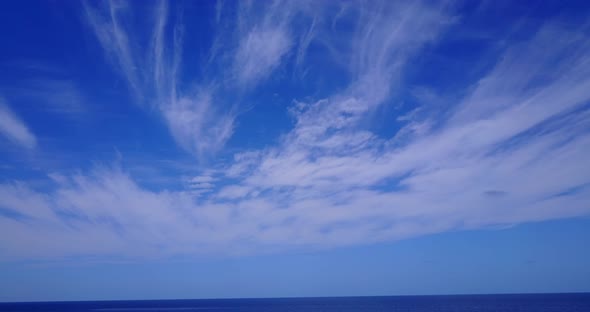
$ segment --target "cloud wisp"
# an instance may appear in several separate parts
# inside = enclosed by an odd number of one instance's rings
[[[18,116],[16,116],[4,101],[4,99],[0,98],[0,133],[4,135],[8,139],[17,144],[27,149],[34,149],[37,143],[37,140],[35,136],[28,128]]]
[[[153,9],[153,25],[146,38],[150,42],[147,48],[141,47],[140,40],[143,34],[129,26],[135,21],[128,3],[116,1],[107,1],[96,6],[85,1],[85,20],[116,70],[124,77],[135,100],[139,104],[160,114],[167,125],[173,137],[182,148],[200,158],[218,151],[230,137],[233,131],[234,113],[216,98],[214,83],[199,81],[180,81],[183,50],[183,30],[182,17],[172,20],[168,2],[160,1]]]
[[[444,39],[447,29],[460,21],[449,4],[382,2],[370,5],[354,2],[339,4],[277,2],[240,4],[233,16],[218,6],[218,16],[235,18],[231,31],[217,19],[220,33],[214,38],[207,64],[226,65],[208,81],[181,82],[183,25],[171,22],[169,5],[162,1],[155,9],[148,53],[140,54],[123,23],[127,7],[110,1],[103,9],[86,4],[86,15],[95,35],[140,101],[161,114],[177,144],[194,155],[206,155],[221,150],[235,132],[236,106],[223,93],[245,94],[263,86],[282,66],[300,69],[321,51],[331,56],[340,73],[347,72],[346,83],[318,100],[303,95],[287,108],[294,124],[273,145],[236,152],[230,160],[221,160],[198,177],[179,177],[187,187],[181,190],[147,190],[122,168],[107,167],[71,175],[51,175],[51,190],[42,190],[20,181],[0,184],[0,230],[22,238],[20,243],[0,234],[0,248],[14,257],[54,257],[80,255],[135,257],[190,256],[215,253],[234,254],[333,247],[389,241],[452,230],[476,229],[588,215],[590,211],[590,167],[584,164],[590,152],[590,44],[585,40],[588,27],[567,27],[550,20],[525,39],[511,44],[498,56],[496,64],[476,81],[470,81],[442,114],[427,101],[420,102],[415,110],[389,119],[398,129],[390,136],[367,125],[383,107],[395,105],[408,68],[429,47]],[[0,128],[4,132],[26,145],[26,133]],[[153,96],[157,103],[141,100]]]

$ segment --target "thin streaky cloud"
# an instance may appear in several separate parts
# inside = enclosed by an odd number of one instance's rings
[[[277,1],[265,2],[222,3],[210,9],[215,30],[203,63],[191,53],[189,20],[178,19],[170,1],[147,6],[150,13],[146,29],[133,29],[132,7],[110,1],[101,6],[85,6],[88,23],[118,73],[129,82],[129,91],[145,95],[141,106],[158,117],[170,135],[171,140],[189,160],[187,167],[162,166],[150,161],[141,169],[177,183],[146,185],[130,165],[98,166],[47,171],[47,188],[39,188],[25,178],[0,182],[0,208],[11,213],[0,214],[0,232],[19,236],[25,244],[0,234],[0,246],[13,258],[117,255],[123,258],[193,257],[202,255],[255,254],[390,242],[422,235],[461,230],[509,227],[520,223],[588,216],[590,212],[590,167],[585,165],[590,151],[590,48],[587,25],[575,20],[547,19],[516,39],[501,37],[503,50],[498,50],[497,38],[480,37],[495,53],[481,52],[489,66],[474,78],[471,72],[463,77],[438,76],[435,71],[451,67],[450,62],[437,67],[433,60],[463,58],[465,54],[440,52],[455,44],[451,33],[466,22],[453,4],[425,2],[326,3]],[[1,126],[2,133],[25,146],[35,139],[9,110],[0,110],[0,114],[22,128]],[[172,145],[150,140],[148,149],[136,151],[168,156]],[[285,79],[285,72],[305,69],[304,79]],[[253,107],[248,113],[236,114],[244,104]],[[203,75],[188,64],[207,66]],[[381,128],[373,121],[380,116],[387,120]]]
[[[122,73],[134,95],[142,100],[141,84],[140,79],[141,75],[138,72],[139,65],[135,60],[136,56],[132,54],[128,36],[120,22],[120,16],[126,9],[125,2],[109,0],[109,1],[98,3],[98,7],[96,7],[88,1],[83,2],[85,14],[85,20],[92,30],[108,57],[118,70]]]
[[[11,97],[16,100],[28,100],[32,102],[32,106],[37,109],[70,117],[78,117],[84,114],[89,110],[86,99],[74,81],[70,79],[62,79],[47,76],[34,79],[15,81],[11,85],[4,88],[4,92],[10,93]]]
[[[33,149],[36,147],[37,141],[36,137],[29,129],[25,123],[9,108],[4,99],[0,98],[0,133],[11,141],[27,149]]]
[[[106,53],[115,59],[115,68],[121,72],[129,84],[129,88],[136,95],[139,102],[145,107],[152,108],[161,115],[162,119],[167,125],[172,136],[180,147],[192,153],[200,159],[219,150],[232,134],[234,117],[230,110],[226,112],[219,109],[214,97],[215,89],[208,83],[199,86],[199,82],[191,82],[195,87],[190,87],[187,91],[180,87],[178,77],[182,68],[182,29],[181,18],[171,22],[168,2],[160,1],[153,10],[154,24],[150,39],[150,49],[144,50],[140,48],[136,50],[131,48],[139,46],[138,42],[130,40],[139,37],[137,33],[131,33],[132,29],[127,29],[122,25],[128,25],[132,21],[129,7],[125,4],[112,2],[105,3],[105,8],[94,8],[86,3],[85,8],[89,23]],[[172,29],[171,33],[166,31],[169,24]]]

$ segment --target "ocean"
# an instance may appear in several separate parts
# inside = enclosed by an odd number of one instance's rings
[[[424,296],[351,297],[315,298],[242,299],[165,300],[103,301],[51,302],[19,303],[0,303],[0,311],[35,311],[39,312],[60,311],[102,311],[106,312],[127,311],[139,312],[144,311],[206,311],[277,312],[281,311],[292,312],[306,311],[317,312],[329,312],[333,311],[352,312],[394,311],[401,312],[576,312],[590,312],[590,293],[577,293],[575,294],[546,294],[478,295]]]

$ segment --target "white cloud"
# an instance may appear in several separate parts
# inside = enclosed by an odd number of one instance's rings
[[[181,97],[162,107],[163,113],[172,134],[178,143],[185,149],[192,152],[201,157],[204,157],[210,153],[217,152],[231,136],[233,132],[234,117],[231,115],[221,115],[217,113],[213,103],[211,95],[208,91],[203,91],[193,97]]]
[[[211,183],[215,181],[215,178],[209,175],[201,175],[193,177],[188,181],[191,183]]]
[[[231,37],[236,36],[237,44],[232,56],[232,65],[234,77],[241,88],[246,89],[254,87],[267,78],[272,72],[276,70],[285,59],[290,51],[294,46],[294,39],[291,30],[291,22],[304,3],[284,1],[257,2],[243,2],[239,4],[236,21],[236,34],[224,34]],[[232,42],[226,42],[226,46],[234,46]]]
[[[284,30],[278,29],[253,29],[241,40],[236,54],[234,66],[239,83],[245,85],[254,85],[260,80],[267,77],[279,64],[281,59],[287,52],[290,46],[289,37]]]
[[[397,135],[389,142],[375,137],[358,126],[358,120],[368,113],[374,100],[360,96],[373,87],[362,83],[353,85],[352,90],[363,89],[358,93],[348,92],[307,105],[299,104],[294,112],[298,123],[279,147],[270,149],[255,159],[259,163],[253,166],[251,158],[242,163],[240,158],[230,168],[230,175],[235,176],[235,168],[251,168],[238,170],[244,178],[241,184],[227,189],[255,188],[298,219],[325,229],[335,228],[333,237],[314,238],[316,242],[321,241],[340,244],[398,238],[459,228],[472,228],[583,215],[590,213],[590,207],[583,202],[590,194],[588,187],[590,172],[583,165],[588,153],[588,113],[572,112],[590,100],[588,77],[590,49],[580,35],[548,25],[522,47],[508,50],[496,68],[482,80],[443,127],[434,132],[428,127],[416,131],[414,123],[408,125],[416,135],[399,143]],[[487,112],[465,118],[464,107],[472,107]],[[525,80],[515,87],[508,83],[513,75]],[[537,47],[560,43],[549,52]],[[572,55],[554,55],[559,51],[573,51]],[[486,96],[479,98],[484,90],[493,90]],[[391,62],[399,65],[404,58]],[[310,226],[306,233],[315,232]]]
[[[141,47],[140,43],[139,32],[134,32],[130,25],[132,16],[124,2],[116,2],[110,1],[101,8],[96,8],[87,3],[85,5],[87,20],[103,48],[112,59],[115,66],[127,80],[129,87],[140,103],[160,113],[177,143],[184,149],[200,158],[204,158],[218,151],[233,134],[234,114],[215,101],[215,89],[195,82],[179,82],[181,67],[183,25],[176,21],[170,21],[167,2],[161,0],[154,10],[154,25],[149,37],[150,47]],[[172,25],[171,37],[166,30],[167,25]],[[190,86],[189,91],[184,90],[186,85]]]
[[[194,189],[209,189],[213,187],[214,185],[215,184],[204,182],[200,183],[194,183],[190,184],[190,187]]]
[[[10,109],[4,102],[4,100],[0,97],[0,133],[1,133],[10,140],[19,145],[28,149],[32,149],[36,147],[37,141],[35,135],[30,131],[23,121],[18,118]]]
[[[348,86],[322,100],[296,102],[290,110],[296,124],[275,146],[236,153],[231,161],[219,165],[217,172],[183,179],[186,191],[149,190],[140,186],[131,176],[119,170],[107,169],[75,175],[52,174],[53,188],[48,192],[37,190],[26,182],[0,184],[0,207],[24,214],[24,219],[0,217],[0,232],[23,237],[18,244],[7,235],[0,235],[0,245],[13,256],[120,255],[135,257],[215,253],[270,252],[284,249],[330,247],[388,241],[451,230],[481,228],[587,215],[590,211],[590,167],[585,165],[590,151],[590,115],[587,104],[590,99],[590,46],[581,31],[566,30],[551,22],[528,40],[506,50],[493,69],[463,92],[466,96],[443,114],[417,121],[414,114],[430,110],[427,104],[397,121],[411,121],[395,135],[387,138],[363,126],[379,106],[385,105],[401,84],[404,70],[426,45],[436,40],[451,20],[446,9],[422,4],[384,4],[380,7],[352,10],[354,33],[344,53],[350,61],[347,65],[352,77]],[[207,87],[189,95],[175,93],[176,88],[161,87],[164,100],[159,107],[179,145],[197,154],[219,149],[233,132],[233,118],[219,111]],[[277,58],[269,64],[253,66],[249,79],[260,84],[296,46],[290,38],[287,51],[272,52]],[[277,1],[257,24],[248,20],[240,25],[246,37],[277,14]],[[174,74],[164,74],[170,67],[156,64],[154,74],[155,85],[164,86]],[[160,39],[154,39],[154,59],[162,61],[165,49]],[[163,18],[157,24],[154,38],[163,38]],[[311,38],[325,38],[319,22]],[[278,30],[294,36],[287,26]],[[434,96],[416,96],[427,101]]]
[[[88,2],[84,2],[84,7],[86,16],[86,20],[93,31],[110,60],[117,66],[114,67],[121,71],[134,95],[141,99],[143,95],[140,78],[141,76],[139,66],[142,65],[137,63],[137,56],[133,52],[128,36],[120,17],[126,12],[127,7],[125,2],[109,0],[104,2],[99,3],[101,8],[94,7]]]
[[[12,86],[4,89],[10,92],[11,98],[16,99],[24,99],[30,102],[31,108],[44,111],[61,114],[70,117],[78,117],[86,112],[88,108],[85,104],[86,101],[79,90],[77,86],[72,80],[66,79],[62,79],[49,76],[23,81],[19,81]]]
[[[236,199],[244,197],[248,195],[252,190],[251,188],[245,186],[231,185],[226,187],[225,187],[218,192],[217,196],[220,198],[232,199]]]

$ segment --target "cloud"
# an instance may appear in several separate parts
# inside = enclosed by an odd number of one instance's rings
[[[179,145],[197,155],[220,150],[234,132],[236,114],[214,101],[228,91],[240,92],[261,84],[293,54],[296,62],[305,67],[307,48],[314,44],[322,47],[348,75],[345,84],[324,97],[295,99],[288,109],[294,125],[272,145],[234,153],[229,160],[222,158],[202,174],[180,177],[183,189],[147,189],[123,169],[108,167],[75,174],[53,173],[48,177],[51,188],[40,190],[25,181],[0,183],[0,234],[0,246],[13,257],[91,255],[129,257],[161,257],[180,255],[262,253],[301,248],[312,249],[389,241],[452,230],[477,229],[588,215],[590,211],[590,167],[584,165],[590,152],[590,45],[585,39],[586,28],[564,27],[561,22],[547,22],[528,38],[512,42],[498,57],[497,64],[476,81],[469,81],[440,115],[441,108],[428,105],[440,97],[426,86],[418,89],[406,86],[407,69],[456,22],[452,7],[421,3],[382,2],[370,5],[345,4],[355,9],[327,10],[289,4],[282,13],[282,2],[263,4],[260,12],[244,4],[237,14],[238,33],[229,45],[229,60],[216,55],[228,68],[215,76],[213,84],[201,84],[187,92],[179,87],[180,35],[167,40],[168,9],[163,1],[157,8],[146,75],[157,94],[157,107]],[[390,121],[400,127],[391,135],[368,126],[383,106],[396,105],[397,94],[406,87],[413,91],[418,106]],[[18,243],[9,238],[15,235],[23,239]],[[268,40],[268,50],[264,50],[263,39]],[[105,49],[125,53],[123,48]],[[333,32],[345,29],[338,38]],[[225,46],[226,42],[220,39],[215,44]],[[116,28],[112,17],[108,27]],[[300,21],[305,27],[292,26]]]
[[[212,183],[216,179],[209,175],[198,175],[200,176],[196,176],[190,179],[189,182],[194,183]]]
[[[199,175],[201,176],[196,176],[190,179],[187,184],[188,184],[188,188],[193,191],[198,191],[201,193],[200,194],[211,191],[215,186],[215,181],[216,179],[211,176],[207,175]]]
[[[249,194],[252,190],[251,188],[246,186],[230,185],[220,190],[217,196],[221,198],[230,199],[235,199],[242,198]]]
[[[233,132],[234,117],[231,115],[220,115],[216,110],[211,96],[209,91],[202,91],[193,97],[181,97],[162,107],[163,113],[173,136],[179,144],[185,149],[194,153],[199,156],[203,157],[210,153],[217,152],[231,136]]]
[[[275,200],[275,206],[293,212],[293,217],[308,223],[307,233],[314,233],[313,224],[318,226],[318,236],[311,240],[340,244],[393,239],[453,229],[474,228],[589,214],[590,207],[583,202],[590,194],[587,187],[589,172],[580,166],[587,154],[589,117],[586,104],[590,97],[587,77],[589,50],[581,32],[573,32],[548,23],[527,42],[507,50],[496,67],[478,82],[470,94],[456,107],[448,120],[432,120],[443,125],[434,131],[430,128],[422,129],[409,139],[396,136],[387,140],[363,129],[360,122],[383,97],[373,94],[389,94],[388,79],[397,73],[391,69],[401,70],[409,55],[397,51],[398,45],[392,45],[386,55],[398,55],[376,68],[390,68],[386,75],[372,73],[370,65],[360,66],[358,78],[345,92],[313,103],[298,103],[293,110],[297,123],[279,147],[268,149],[255,158],[239,159],[227,169],[233,178],[238,171],[243,180],[222,192],[242,197],[250,190],[255,190],[265,198]],[[374,51],[387,51],[387,39],[375,36],[375,43],[365,41],[362,45],[375,46]],[[426,24],[440,30],[435,24],[423,19],[414,27],[420,29]],[[370,74],[375,84],[365,84],[362,79]],[[415,39],[401,36],[396,40],[410,39],[416,47],[421,45]],[[559,43],[547,51],[538,47]],[[432,33],[423,37],[426,42],[436,36]],[[564,193],[573,196],[566,199],[555,195]],[[413,122],[399,132],[417,126]],[[518,83],[511,83],[512,77],[518,77]],[[388,29],[398,29],[402,26],[391,25]],[[572,51],[572,55],[565,55],[560,51]],[[377,86],[381,92],[370,92]],[[567,192],[572,188],[577,190],[574,194]],[[404,33],[414,33],[411,27]],[[446,23],[446,18],[436,20]]]
[[[48,76],[24,81],[20,81],[12,87],[5,88],[6,91],[10,93],[11,98],[28,100],[33,108],[53,113],[60,114],[71,117],[79,116],[87,111],[87,107],[85,98],[79,90],[76,84],[72,80],[56,78]]]
[[[85,19],[93,31],[108,57],[119,71],[123,74],[135,96],[142,98],[143,94],[141,90],[141,85],[139,69],[139,64],[135,64],[137,56],[133,55],[133,51],[129,41],[129,37],[121,21],[121,17],[127,8],[126,2],[109,0],[109,1],[99,3],[99,7],[92,6],[89,2],[84,2],[85,15]]]
[[[153,9],[153,27],[149,34],[149,46],[143,47],[140,43],[141,33],[136,31],[130,26],[134,22],[128,5],[124,2],[104,2],[100,8],[85,2],[86,19],[99,42],[119,72],[125,77],[130,89],[140,104],[160,114],[167,125],[173,138],[185,150],[202,159],[218,151],[232,135],[235,116],[231,109],[224,108],[220,101],[215,99],[217,90],[208,82],[180,81],[183,43],[183,28],[181,17],[171,20],[167,1],[160,1]]]
[[[236,54],[235,61],[236,74],[240,84],[251,85],[264,78],[269,75],[271,71],[277,67],[281,59],[288,50],[290,44],[288,35],[283,31],[279,29],[268,29],[253,29],[242,39]]]
[[[1,133],[10,140],[19,145],[25,148],[30,149],[34,149],[37,143],[37,140],[35,136],[28,128],[10,109],[6,104],[2,98],[0,98],[0,133]]]
[[[295,45],[296,33],[293,29],[293,20],[305,4],[288,1],[269,1],[265,2],[240,2],[235,9],[226,3],[218,2],[216,24],[217,22],[217,32],[211,54],[211,60],[220,59],[225,82],[228,81],[230,86],[238,88],[242,92],[250,90],[264,81],[288,59],[291,50]],[[225,20],[219,19],[223,15]],[[236,14],[231,14],[234,10]]]

